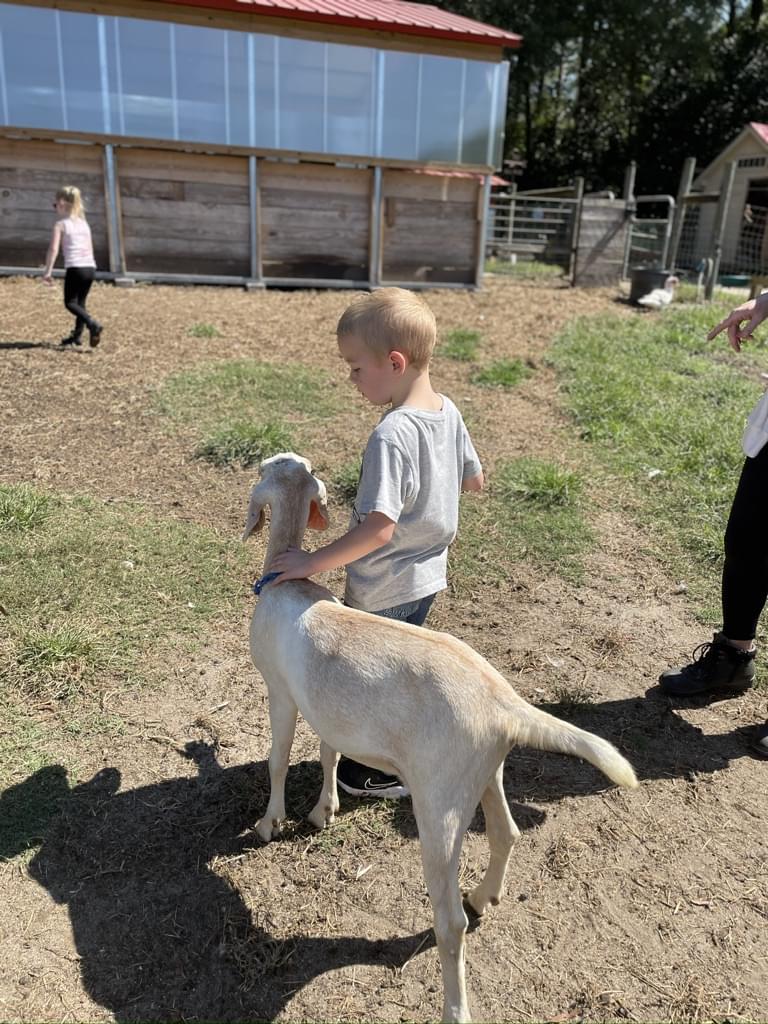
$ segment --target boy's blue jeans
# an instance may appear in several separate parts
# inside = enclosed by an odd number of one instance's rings
[[[418,600],[374,612],[373,614],[419,626],[423,625],[437,594],[432,594]]]

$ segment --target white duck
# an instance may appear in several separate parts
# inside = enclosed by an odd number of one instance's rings
[[[644,307],[652,309],[663,309],[671,303],[674,296],[674,287],[679,284],[679,280],[674,274],[667,277],[663,287],[654,289],[647,294],[637,299],[637,304]]]

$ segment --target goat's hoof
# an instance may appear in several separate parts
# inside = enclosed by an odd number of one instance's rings
[[[256,834],[262,841],[266,843],[278,837],[280,833],[280,823],[279,819],[271,819],[263,818],[256,824],[255,829]]]
[[[470,919],[478,920],[482,918],[488,906],[487,902],[481,903],[477,907],[473,901],[473,892],[465,892],[462,892],[462,900],[465,911]]]
[[[321,830],[333,824],[335,820],[335,815],[333,812],[327,813],[322,810],[315,812],[311,812],[308,816],[308,821],[316,828]]]

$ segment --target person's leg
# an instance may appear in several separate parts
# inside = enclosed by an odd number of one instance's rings
[[[79,277],[75,268],[68,268],[65,273],[64,286],[64,301],[65,307],[75,318],[75,325],[71,333],[61,341],[61,345],[79,345],[85,325],[84,321],[77,311],[79,307],[78,301],[79,285]]]
[[[76,322],[81,334],[83,325],[89,329],[90,343],[93,348],[99,343],[102,329],[101,325],[87,313],[85,305],[95,274],[93,268],[85,268],[69,268],[66,273],[65,282],[71,277],[71,284],[68,297],[65,288],[65,304],[68,310],[77,318]]]
[[[745,462],[731,509],[724,539],[725,559],[722,580],[723,630],[715,634],[711,643],[702,644],[697,650],[691,663],[680,668],[666,670],[660,677],[661,688],[672,695],[685,696],[714,692],[738,694],[750,688],[754,679],[755,637],[757,623],[768,596],[768,531],[764,528],[768,515],[768,445],[754,458],[748,458]]]
[[[384,798],[399,798],[408,795],[408,791],[399,778],[366,766],[342,755],[337,768],[337,783],[348,794],[362,796],[376,796]],[[393,619],[414,625],[423,626],[436,595],[432,594],[424,598],[375,612],[379,616]]]

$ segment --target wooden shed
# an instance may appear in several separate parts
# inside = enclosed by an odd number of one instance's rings
[[[0,273],[30,273],[41,266],[53,219],[52,195],[62,184],[77,184],[85,195],[99,269],[106,278],[261,285],[373,286],[391,284],[467,287],[481,282],[487,200],[493,169],[501,164],[508,70],[504,49],[519,45],[519,36],[430,6],[396,0],[113,0],[39,0],[0,4]]]
[[[736,167],[725,219],[720,269],[726,273],[745,274],[762,273],[768,264],[768,125],[751,121],[730,144],[694,179],[693,192],[716,193],[721,187],[726,166],[735,161]],[[693,239],[693,259],[700,259],[710,254],[716,211],[714,203],[694,206],[687,216],[693,216],[696,223],[688,226],[689,237]]]

